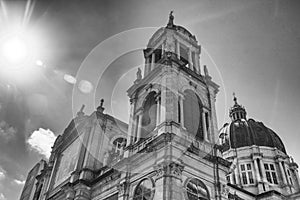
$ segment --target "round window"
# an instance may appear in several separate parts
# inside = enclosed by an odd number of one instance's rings
[[[208,200],[209,198],[209,193],[206,186],[205,186],[203,182],[195,178],[193,178],[186,184],[186,188],[187,196],[189,200]]]
[[[136,188],[134,193],[133,200],[148,200],[153,199],[154,191],[154,187],[153,182],[149,179],[145,179],[141,181]]]

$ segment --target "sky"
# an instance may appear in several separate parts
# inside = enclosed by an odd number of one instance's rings
[[[28,171],[42,158],[49,156],[50,147],[57,135],[61,134],[72,118],[80,108],[82,104],[86,104],[84,113],[91,114],[99,104],[101,98],[105,99],[105,112],[113,115],[126,122],[128,118],[128,100],[126,91],[134,81],[137,67],[143,67],[143,56],[142,52],[151,36],[158,28],[167,25],[169,12],[173,9],[175,18],[174,23],[183,26],[195,35],[202,48],[201,65],[206,64],[213,79],[221,88],[216,101],[219,128],[229,120],[228,111],[232,103],[232,92],[236,93],[239,103],[246,107],[248,117],[262,122],[277,133],[284,143],[289,155],[293,156],[296,162],[300,163],[299,151],[297,145],[300,139],[298,124],[300,120],[300,72],[299,68],[300,58],[300,1],[294,0],[218,0],[128,0],[124,1],[110,0],[73,0],[31,1],[30,8],[26,10],[26,1],[0,1],[0,26],[0,43],[7,28],[26,17],[26,28],[31,40],[33,53],[28,66],[12,70],[0,63],[0,200],[14,200],[19,198]],[[73,85],[63,79],[64,73],[76,77],[77,83]],[[44,62],[43,67],[33,67],[35,58]]]

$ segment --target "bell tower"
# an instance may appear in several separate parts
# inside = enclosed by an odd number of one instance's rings
[[[133,86],[128,89],[128,95],[130,99],[131,105],[129,128],[129,136],[128,141],[132,144],[156,134],[160,134],[170,128],[180,136],[190,136],[195,138],[200,141],[204,141],[210,143],[214,143],[217,130],[217,124],[215,106],[215,100],[219,86],[213,82],[209,74],[206,66],[203,67],[204,74],[201,73],[200,59],[201,47],[198,43],[195,36],[182,26],[174,25],[174,18],[172,10],[167,25],[156,31],[149,41],[147,47],[144,51],[145,62],[144,69],[144,77],[142,77],[140,68],[137,74],[137,78]]]
[[[179,199],[222,199],[219,184],[227,181],[218,179],[225,176],[225,172],[228,167],[225,160],[218,157],[215,145],[218,132],[215,105],[216,96],[219,87],[208,74],[208,68],[204,66],[202,75],[200,61],[201,47],[197,42],[196,37],[183,27],[174,24],[173,12],[171,12],[166,26],[157,30],[150,39],[144,52],[145,63],[143,76],[139,68],[135,82],[127,91],[131,103],[127,142],[124,154],[127,160],[126,170],[128,174],[124,175],[122,183],[130,185],[124,193],[124,199],[140,199],[140,192],[139,187],[147,180],[153,199]],[[200,188],[197,194],[190,191],[192,187]],[[221,159],[223,164],[217,164]]]

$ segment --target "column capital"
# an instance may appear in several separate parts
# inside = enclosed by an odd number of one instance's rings
[[[159,164],[155,166],[154,165],[155,173],[156,171],[155,178],[156,180],[161,178],[165,176],[172,176],[181,180],[182,172],[185,166],[180,163],[174,162],[164,162]]]

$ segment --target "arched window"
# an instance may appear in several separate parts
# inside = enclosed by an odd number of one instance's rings
[[[189,200],[206,200],[210,199],[208,190],[204,183],[198,179],[194,178],[187,183],[185,189],[186,189],[186,193]]]
[[[200,98],[191,90],[186,90],[184,93],[183,109],[184,115],[184,125],[188,132],[194,136],[197,140],[203,140],[204,138],[202,120],[202,104]]]
[[[141,132],[141,138],[146,138],[149,133],[153,131],[156,126],[157,109],[156,92],[150,92],[146,98],[146,100],[143,107],[142,124],[141,122],[142,127]]]
[[[133,200],[149,200],[153,199],[154,193],[154,186],[153,182],[149,179],[145,179],[141,181],[136,188],[134,193]]]

